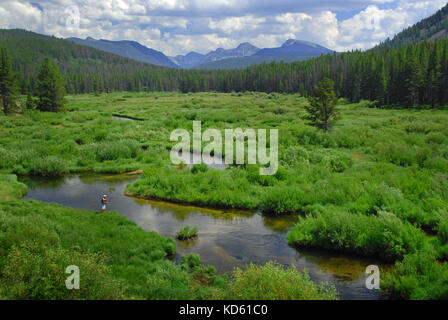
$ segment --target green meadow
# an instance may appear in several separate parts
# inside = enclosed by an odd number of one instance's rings
[[[139,197],[210,207],[258,210],[273,216],[288,214],[301,215],[288,236],[290,246],[319,248],[376,257],[396,265],[382,279],[381,289],[390,297],[409,299],[448,299],[448,116],[446,109],[376,109],[367,101],[351,104],[341,99],[338,106],[340,118],[330,132],[325,133],[308,125],[305,120],[307,99],[297,94],[257,93],[199,93],[155,92],[98,94],[67,96],[66,112],[54,113],[26,110],[18,114],[0,117],[0,226],[1,232],[0,265],[0,288],[8,288],[8,294],[0,290],[0,298],[80,298],[48,289],[55,283],[43,284],[41,289],[33,290],[40,277],[39,267],[49,275],[56,272],[55,265],[65,265],[69,261],[83,261],[88,269],[93,290],[83,293],[83,298],[189,299],[332,299],[337,297],[334,288],[312,282],[306,274],[272,264],[248,266],[247,270],[237,270],[229,278],[216,275],[213,267],[200,265],[200,258],[192,257],[177,265],[166,258],[175,252],[174,241],[142,230],[114,212],[101,217],[98,213],[71,209],[56,205],[17,200],[26,193],[26,186],[17,181],[16,175],[54,176],[85,172],[106,173],[143,172],[141,179],[127,187],[126,193]],[[186,167],[171,165],[169,150],[176,143],[170,141],[171,131],[180,128],[192,131],[193,121],[201,121],[203,129],[279,129],[279,169],[274,176],[261,176],[257,165],[230,166],[225,170],[211,170],[203,166]],[[256,283],[267,291],[250,288]],[[295,286],[279,286],[278,283],[295,283]]]

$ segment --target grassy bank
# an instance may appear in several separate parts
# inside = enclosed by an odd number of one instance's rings
[[[22,183],[17,181],[17,176],[13,174],[0,173],[0,201],[18,199],[22,197],[26,194],[27,190],[27,186]]]
[[[199,257],[184,259],[183,263],[177,265],[165,258],[176,252],[174,239],[165,238],[154,232],[146,232],[124,217],[114,212],[103,214],[96,212],[67,208],[59,205],[32,201],[0,201],[0,298],[5,299],[234,299],[251,299],[254,293],[243,294],[234,292],[233,288],[243,281],[257,283],[263,286],[272,285],[273,277],[279,280],[286,278],[295,279],[296,287],[280,287],[268,292],[258,292],[259,299],[335,299],[337,296],[334,288],[314,283],[303,273],[275,267],[274,274],[270,272],[273,267],[269,264],[259,269],[265,272],[254,274],[253,267],[246,271],[236,270],[234,276],[216,276],[215,268],[201,265]],[[80,271],[80,290],[66,290],[64,281],[68,276],[64,270],[71,265],[78,266]]]

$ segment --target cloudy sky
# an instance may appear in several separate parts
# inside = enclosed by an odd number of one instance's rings
[[[247,41],[259,47],[277,47],[290,38],[312,41],[335,50],[342,51],[358,48],[367,49],[427,16],[431,15],[446,4],[448,0],[268,0],[79,0],[36,0],[31,2],[14,0],[0,0],[0,28],[21,28],[59,37],[89,37],[116,40],[134,40],[169,55],[185,54],[193,50],[204,54],[219,47],[228,48],[236,47],[239,43]]]

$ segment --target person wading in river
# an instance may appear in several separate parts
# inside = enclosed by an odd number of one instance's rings
[[[103,195],[102,199],[101,200],[101,209],[103,213],[106,211],[106,204],[108,204],[107,195]]]

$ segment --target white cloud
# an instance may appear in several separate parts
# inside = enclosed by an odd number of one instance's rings
[[[0,5],[0,28],[15,28],[32,29],[36,29],[40,27],[41,23],[41,11],[37,8],[30,5],[31,4],[22,3],[18,1],[3,1]]]
[[[61,37],[69,37],[74,36],[84,38],[88,36],[113,40],[134,40],[170,55],[184,54],[192,50],[204,53],[219,47],[232,48],[243,42],[248,41],[259,47],[276,47],[289,38],[308,40],[341,51],[357,48],[366,49],[433,13],[446,4],[446,0],[302,0],[299,5],[296,0],[276,0],[274,4],[269,0],[113,0],[109,1],[95,0],[43,0],[38,2],[43,11],[28,2],[16,0],[1,0],[0,5],[0,28],[22,28]],[[65,9],[71,5],[78,5],[80,13],[80,29],[66,27],[66,18]],[[344,20],[338,19],[337,10],[342,11],[358,10],[357,14]]]
[[[256,18],[252,16],[244,16],[242,17],[231,17],[223,19],[218,20],[210,19],[209,24],[209,28],[213,30],[217,29],[222,31],[227,34],[230,34],[236,31],[247,30],[245,31],[253,30],[257,29],[261,23],[265,22],[267,20],[264,18]]]

